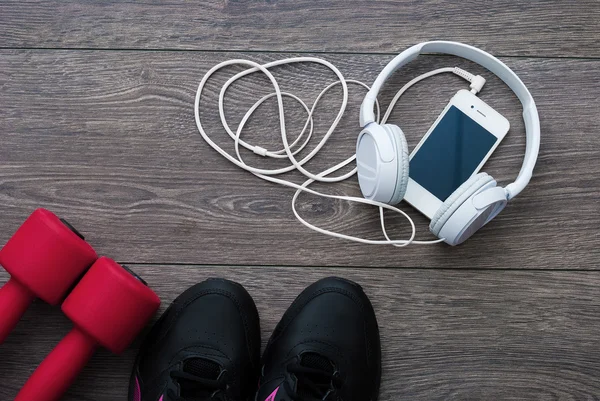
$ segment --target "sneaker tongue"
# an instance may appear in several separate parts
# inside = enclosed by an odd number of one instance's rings
[[[306,353],[301,357],[300,365],[325,372],[330,374],[334,374],[334,368],[329,359],[321,355],[314,353]],[[296,390],[298,395],[303,396],[315,396],[314,389],[301,379],[297,380],[297,386]],[[318,377],[311,377],[310,380],[313,385],[316,384],[322,386],[328,386],[331,382],[327,379]]]
[[[183,366],[183,371],[198,377],[211,380],[216,380],[219,376],[221,372],[220,366],[215,362],[200,358],[194,358],[186,361]]]
[[[329,373],[334,374],[334,368],[332,364],[329,359],[321,355],[314,353],[305,353],[302,357],[300,364],[307,367],[323,371]]]
[[[184,362],[182,370],[185,372],[200,378],[210,380],[217,380],[221,372],[221,367],[215,362],[200,358],[192,358]],[[214,390],[203,388],[194,382],[182,381],[180,383],[180,396],[190,400],[201,399],[211,394]]]

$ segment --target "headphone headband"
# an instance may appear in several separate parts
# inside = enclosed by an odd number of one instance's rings
[[[484,67],[493,73],[506,83],[519,99],[523,106],[523,115],[526,132],[526,148],[524,160],[520,171],[515,181],[505,188],[508,198],[511,199],[522,191],[530,181],[538,155],[540,143],[540,125],[538,113],[534,100],[526,86],[514,72],[500,60],[488,53],[478,48],[457,42],[445,41],[431,41],[415,45],[404,51],[394,58],[380,73],[362,103],[360,113],[360,125],[363,127],[375,121],[374,107],[376,99],[384,83],[394,72],[414,59],[421,53],[440,53],[453,55],[470,60]]]

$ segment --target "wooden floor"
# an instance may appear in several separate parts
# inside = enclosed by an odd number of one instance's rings
[[[380,400],[600,400],[600,112],[600,4],[597,0],[475,1],[412,1],[306,0],[165,2],[79,1],[11,1],[0,1],[0,243],[4,243],[35,207],[48,207],[80,229],[98,252],[130,265],[160,294],[164,308],[189,285],[215,275],[235,279],[247,287],[259,305],[264,341],[292,299],[308,284],[327,275],[343,276],[362,283],[377,309],[384,350],[384,372]],[[324,237],[296,223],[291,210],[292,191],[263,182],[229,164],[203,142],[194,125],[193,108],[194,91],[205,72],[216,63],[236,57],[264,62],[300,54],[316,55],[336,64],[347,78],[371,83],[392,56],[415,43],[432,39],[460,40],[492,52],[517,72],[531,91],[539,107],[542,129],[541,153],[531,185],[493,222],[461,247],[436,246],[403,248],[364,246]],[[33,369],[71,327],[59,309],[36,302],[0,350],[0,400],[12,400]],[[423,56],[393,77],[381,97],[384,105],[404,82],[434,68],[456,65],[485,75],[489,82],[480,96],[510,120],[512,130],[483,169],[505,184],[518,173],[523,156],[524,130],[517,99],[495,78],[465,60],[441,56]],[[390,119],[402,127],[413,147],[455,91],[466,86],[459,78],[440,75],[407,92]],[[120,357],[99,351],[63,400],[67,401],[125,401],[128,377],[138,343]],[[299,209],[306,218],[328,228],[378,237],[378,216],[373,210],[302,195]],[[339,160],[352,153],[357,133],[357,113],[364,92],[351,87],[349,108],[335,135],[311,169]],[[274,70],[284,89],[293,89],[309,103],[335,76],[310,64]],[[226,105],[231,121],[240,121],[242,109],[270,90],[263,77],[253,77],[239,83]],[[209,83],[209,101],[201,105],[202,117],[221,143],[227,141],[218,121],[216,91],[234,68]],[[271,103],[248,126],[255,139],[277,144],[277,124]],[[342,99],[335,93],[325,98],[315,126],[321,136]],[[428,239],[427,222],[409,207],[402,207],[415,218],[420,238]],[[359,194],[355,178],[332,188],[336,193]],[[289,128],[302,127],[302,111],[289,107]],[[406,223],[398,219],[392,230],[398,236],[407,235]],[[0,284],[9,277],[1,271]]]

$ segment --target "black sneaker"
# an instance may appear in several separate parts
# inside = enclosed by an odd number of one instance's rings
[[[375,401],[378,397],[381,373],[381,353],[379,332],[375,314],[369,299],[358,284],[339,278],[327,278],[314,283],[301,293],[284,315],[270,339],[262,359],[262,375],[256,401]]]
[[[246,290],[239,284],[221,279],[210,279],[188,289],[173,302],[153,327],[144,341],[135,362],[129,388],[129,401],[206,401],[210,400],[247,401],[254,396],[259,373],[260,339],[259,316],[253,300]]]

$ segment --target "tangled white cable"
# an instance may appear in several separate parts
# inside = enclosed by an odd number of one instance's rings
[[[367,244],[387,244],[401,247],[411,244],[435,244],[443,241],[443,239],[428,241],[415,241],[416,229],[413,221],[405,212],[391,205],[358,197],[332,195],[319,192],[307,187],[314,182],[339,182],[347,179],[356,173],[356,167],[347,173],[333,177],[329,175],[355,161],[355,155],[317,174],[310,172],[303,166],[320,151],[335,130],[345,111],[348,100],[348,84],[357,84],[369,90],[367,84],[354,80],[346,80],[338,69],[328,61],[313,57],[297,57],[275,61],[262,65],[252,61],[240,59],[226,61],[214,66],[205,74],[198,87],[195,98],[194,110],[197,127],[204,140],[214,149],[232,163],[264,180],[294,188],[296,192],[292,198],[292,210],[297,219],[308,228],[326,235]],[[377,206],[379,210],[381,228],[385,239],[379,240],[367,239],[335,232],[318,227],[308,222],[300,216],[296,208],[296,202],[301,191],[324,197]],[[281,90],[277,81],[268,69],[273,67],[293,63],[317,63],[325,66],[337,75],[338,80],[332,83],[322,90],[310,108],[298,96]],[[210,138],[201,123],[199,107],[204,87],[213,74],[224,67],[237,64],[250,67],[232,77],[221,88],[219,98],[219,110],[221,122],[226,131],[233,140],[237,159],[225,151]],[[224,100],[227,89],[236,81],[244,76],[261,71],[272,83],[274,92],[259,99],[245,114],[235,132],[228,125],[224,111]],[[255,110],[268,99],[276,97],[279,115],[281,138],[283,146],[281,150],[271,151],[259,146],[252,145],[241,139],[243,129]],[[335,119],[317,146],[299,161],[296,157],[309,143],[313,133],[314,125],[312,116],[317,105],[325,93],[336,85],[341,85],[343,96],[342,103]],[[307,114],[306,122],[300,134],[290,145],[288,141],[285,122],[283,100],[284,96],[289,97],[301,104]],[[411,226],[411,236],[406,240],[394,240],[389,237],[385,227],[384,208],[405,216]],[[287,167],[275,169],[266,169],[249,166],[241,157],[240,146],[261,156],[280,159],[287,158],[292,163]],[[388,107],[381,123],[386,122],[394,106],[402,94],[414,84],[428,77],[445,72],[452,72],[473,83],[475,77],[471,74],[456,67],[438,69],[422,75],[409,82],[399,90]],[[300,185],[293,182],[273,177],[293,170],[298,170],[309,179]],[[380,112],[378,101],[376,103],[378,121]],[[303,142],[298,146],[305,135]]]

